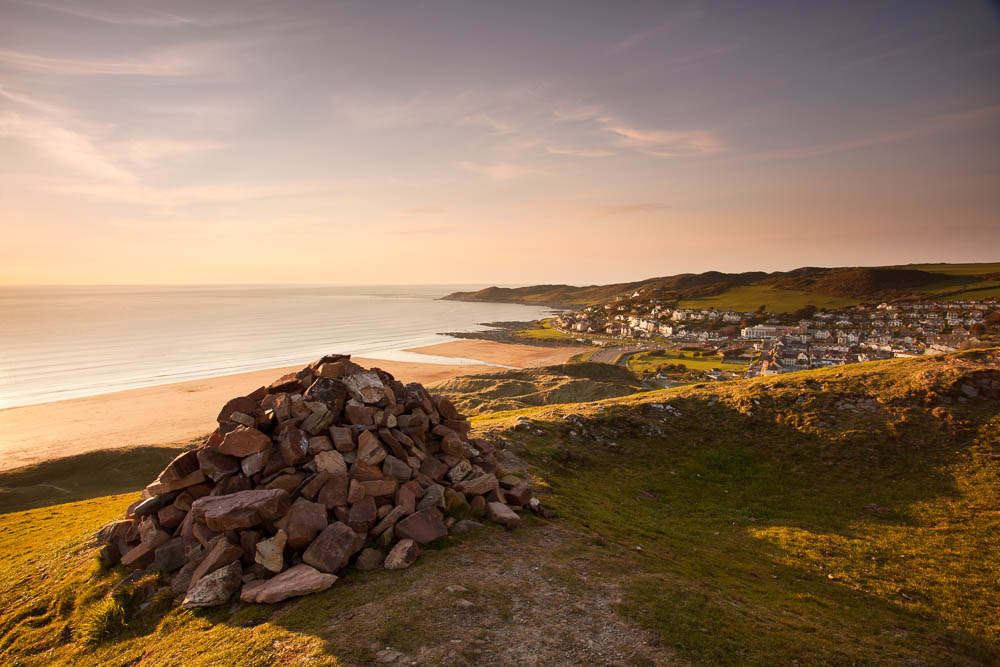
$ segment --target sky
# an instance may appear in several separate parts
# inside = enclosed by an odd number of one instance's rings
[[[474,2],[337,2],[0,0],[0,284],[266,283],[406,284],[419,283],[604,283],[707,270],[739,271],[930,262],[1000,261],[1000,10],[995,2],[833,2]]]

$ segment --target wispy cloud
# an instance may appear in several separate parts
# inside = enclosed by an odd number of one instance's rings
[[[481,111],[480,113],[470,114],[462,118],[462,123],[473,125],[489,128],[494,134],[507,134],[515,131],[516,127],[511,123],[499,120],[489,114]]]
[[[696,4],[674,8],[668,15],[658,22],[654,24],[631,33],[604,51],[606,56],[614,56],[629,50],[650,38],[671,28],[689,24],[702,18],[704,11]]]
[[[602,119],[604,130],[620,137],[618,144],[633,148],[648,155],[665,158],[702,155],[712,155],[723,151],[723,145],[714,133],[704,130],[688,130],[684,131],[639,129],[625,124],[613,117],[606,117]]]
[[[104,59],[54,57],[21,51],[0,48],[0,62],[14,68],[32,72],[71,75],[129,75],[159,77],[176,77],[188,75],[198,71],[199,65],[196,59],[180,50],[168,50],[138,58]]]
[[[26,115],[14,112],[2,112],[0,116],[0,136],[25,142],[41,153],[89,178],[121,184],[126,183],[134,183],[137,179],[133,173],[107,156],[86,134],[59,126],[41,117]]]
[[[166,158],[217,150],[227,146],[223,142],[202,140],[145,139],[127,142],[121,147],[122,152],[126,155],[131,162],[144,165],[154,164]]]
[[[881,133],[859,138],[795,148],[781,149],[733,156],[733,161],[791,159],[832,154],[879,145],[896,143],[919,137],[950,133],[978,127],[1000,121],[1000,105],[968,109],[963,111],[936,115],[920,120],[895,132]]]
[[[540,170],[535,166],[505,162],[483,163],[468,161],[459,161],[457,166],[495,181],[509,181],[538,174]]]
[[[151,10],[136,6],[130,3],[113,10],[107,8],[95,6],[84,7],[62,3],[34,1],[30,3],[18,2],[18,4],[24,4],[54,12],[85,19],[116,25],[156,27],[166,27],[196,23],[191,19],[161,11]]]
[[[163,77],[176,77],[192,74],[199,69],[198,62],[181,51],[166,51],[140,58],[108,59],[80,58],[60,58],[7,49],[0,49],[0,63],[22,70],[49,74],[142,76]]]
[[[663,158],[671,158],[714,155],[726,149],[723,142],[714,132],[702,129],[680,130],[647,129],[634,126],[596,106],[585,106],[554,111],[553,116],[557,121],[590,122],[595,123],[601,132],[612,135],[618,147],[631,149],[647,155]]]

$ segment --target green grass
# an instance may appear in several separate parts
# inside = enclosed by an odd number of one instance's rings
[[[639,353],[631,356],[628,362],[629,369],[636,373],[647,372],[655,372],[661,366],[667,364],[680,364],[691,370],[710,370],[717,369],[737,372],[746,370],[748,364],[735,362],[723,362],[723,355],[715,355],[711,357],[693,357],[692,353],[675,350],[659,350],[657,351]]]
[[[949,263],[931,264],[922,264],[906,265],[900,268],[913,269],[945,274],[962,276],[967,275],[981,275],[1000,272],[1000,262],[995,263],[947,264]]]
[[[532,567],[566,588],[587,591],[594,583],[575,575],[578,556],[607,566],[597,576],[622,592],[615,609],[688,663],[718,665],[825,664],[997,664],[1000,660],[1000,482],[1000,419],[994,401],[942,401],[967,373],[1000,368],[1000,350],[990,350],[848,366],[752,380],[705,384],[570,405],[544,405],[472,418],[474,435],[506,438],[540,482],[542,499],[560,514],[554,525],[572,539],[552,547],[529,516],[523,529],[510,535],[495,526],[427,550],[413,567],[399,572],[349,572],[327,592],[277,605],[231,605],[193,612],[156,604],[142,609],[132,591],[114,591],[125,573],[98,567],[91,534],[138,496],[134,491],[0,515],[0,663],[15,665],[355,664],[373,661],[374,652],[387,644],[410,652],[458,641],[481,628],[495,629],[494,642],[516,621],[530,593],[515,583],[480,582],[489,573]],[[491,600],[491,617],[458,613],[445,585],[465,584],[469,597]],[[520,416],[531,417],[543,436],[510,431]],[[684,414],[677,418],[654,406],[666,401]],[[861,408],[844,409],[846,400],[871,399]],[[584,416],[584,429],[565,418],[570,412]]]
[[[518,330],[514,335],[519,337],[552,340],[565,340],[574,341],[576,337],[572,335],[564,333],[551,327],[551,318],[540,320],[538,327],[530,329]]]
[[[740,312],[754,312],[763,304],[768,312],[793,312],[807,305],[813,305],[819,308],[837,308],[856,305],[860,300],[825,295],[813,292],[784,289],[761,285],[751,285],[730,288],[715,296],[682,300],[678,303],[679,307],[704,309],[713,307],[719,310],[732,310]]]
[[[890,362],[811,372],[792,378],[770,378],[656,392],[572,409],[591,418],[591,432],[617,444],[613,448],[593,438],[571,439],[556,407],[475,419],[476,429],[488,431],[517,416],[530,415],[547,435],[524,443],[560,514],[598,542],[628,550],[619,567],[635,569],[620,610],[695,663],[709,664],[995,664],[1000,660],[1000,591],[996,585],[1000,572],[1000,462],[992,456],[1000,439],[1000,417],[988,400],[927,409],[922,401],[968,369],[996,367],[997,351],[977,364],[975,355]],[[835,407],[840,398],[873,396],[876,409],[858,414]],[[685,415],[651,420],[643,404],[668,401]],[[886,508],[881,514],[865,509],[873,505]],[[651,423],[663,432],[650,436]]]
[[[595,362],[576,363],[460,376],[430,385],[428,390],[449,397],[459,410],[466,414],[478,414],[541,405],[586,402],[632,394],[643,389],[638,378],[625,367]]]
[[[176,445],[150,446],[103,450],[48,461],[14,470],[0,472],[0,514],[128,491],[140,491],[182,450],[198,441]]]

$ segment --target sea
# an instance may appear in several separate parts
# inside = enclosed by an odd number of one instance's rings
[[[291,365],[304,364],[329,353],[345,353],[372,358],[430,363],[456,363],[456,359],[406,352],[410,348],[456,340],[441,333],[482,331],[486,322],[535,320],[551,312],[548,308],[522,305],[444,301],[439,298],[452,292],[480,289],[483,285],[356,286],[203,286],[0,286],[0,409]]]

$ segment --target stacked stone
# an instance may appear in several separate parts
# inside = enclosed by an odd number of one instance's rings
[[[107,524],[98,534],[104,560],[133,569],[159,571],[189,607],[222,604],[242,585],[241,600],[268,603],[329,588],[337,579],[336,573],[352,563],[360,569],[408,567],[420,554],[420,547],[468,524],[450,515],[463,509],[513,528],[521,520],[513,510],[528,505],[532,493],[525,484],[507,488],[499,483],[494,447],[488,441],[468,437],[470,424],[446,398],[432,396],[418,383],[403,384],[381,369],[365,370],[345,355],[328,355],[298,372],[286,375],[249,395],[230,400],[218,415],[218,427],[200,447],[177,456],[127,511],[127,518]]]

